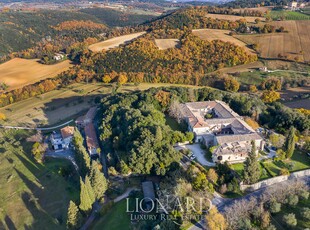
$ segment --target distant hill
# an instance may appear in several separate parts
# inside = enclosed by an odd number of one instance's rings
[[[120,26],[120,27],[140,24],[154,17],[153,15],[149,15],[131,14],[111,9],[94,8],[90,9],[84,9],[80,11],[47,10],[41,10],[33,12],[19,11],[0,12],[0,57],[11,52],[20,51],[29,48],[33,46],[47,36],[51,36],[53,38],[57,33],[52,27],[62,22],[75,20],[80,21],[90,21],[103,24],[111,27]],[[73,35],[71,36],[80,36],[80,34]]]
[[[291,1],[287,0],[234,0],[236,1],[231,1],[223,5],[223,7],[240,8],[252,7],[256,7],[257,5],[264,6],[282,6],[286,5]]]

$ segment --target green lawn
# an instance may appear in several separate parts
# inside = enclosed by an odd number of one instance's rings
[[[261,163],[271,175],[272,177],[279,176],[281,168],[287,168],[291,172],[293,172],[308,169],[310,168],[310,158],[306,153],[296,150],[290,160],[277,161],[273,161],[269,160],[262,162]]]
[[[242,163],[236,163],[238,164],[234,164],[230,165],[230,168],[234,170],[242,179],[243,177],[244,164]],[[262,165],[260,165],[261,174],[260,179],[261,180],[267,179],[271,177],[266,173],[264,173]]]
[[[6,131],[0,130],[0,230],[2,225],[8,229],[48,229],[65,229],[65,225],[67,212],[67,207],[70,199],[78,201],[79,193],[79,187],[77,174],[72,177],[63,176],[61,168],[67,168],[71,167],[71,163],[65,160],[49,160],[45,165],[36,163],[30,155],[31,144],[24,139],[31,134],[29,131],[14,131],[16,130]]]
[[[243,163],[236,163],[238,164],[234,164],[230,165],[230,168],[236,172],[242,179],[243,175],[244,165]]]
[[[131,226],[130,218],[128,214],[126,212],[126,199],[114,204],[114,205],[108,213],[99,219],[93,227],[92,229],[95,230],[126,230],[131,229],[130,224]]]

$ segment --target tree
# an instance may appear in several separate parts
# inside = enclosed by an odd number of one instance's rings
[[[181,108],[180,105],[179,100],[178,102],[175,98],[175,100],[172,100],[171,104],[170,104],[168,112],[170,117],[174,118],[179,123],[181,122],[182,118]]]
[[[252,148],[245,162],[244,171],[244,179],[246,183],[251,184],[252,184],[258,181],[260,177],[261,172],[260,171],[259,163],[258,163],[256,155],[256,150],[255,143],[256,142],[252,141]]]
[[[6,120],[6,118],[5,114],[1,113],[0,114],[0,122],[2,120]]]
[[[289,131],[288,136],[287,136],[285,144],[286,158],[291,158],[294,152],[295,148],[295,138],[296,140],[295,133],[296,130],[292,125]]]
[[[279,149],[276,151],[276,155],[275,160],[278,161],[284,160],[286,157],[286,152],[281,149]]]
[[[207,178],[215,184],[216,184],[218,179],[218,175],[214,169],[212,168],[210,169],[209,169],[207,174]]]
[[[72,141],[75,151],[75,159],[78,166],[81,174],[83,177],[89,172],[90,166],[90,159],[89,155],[86,150],[83,144],[83,138],[81,134],[77,128],[76,128],[74,132],[73,138]]]
[[[280,93],[276,92],[277,91],[265,90],[262,95],[261,98],[263,102],[267,103],[271,103],[276,101],[280,99]]]
[[[233,78],[231,77],[225,77],[224,80],[224,89],[227,91],[233,92],[237,92],[239,90],[240,86],[239,82]]]
[[[79,207],[82,211],[87,213],[88,212],[92,209],[92,203],[93,205],[92,198],[88,190],[89,190],[89,184],[87,187],[86,185],[83,181],[81,177],[80,180],[80,203]]]
[[[250,85],[249,87],[249,91],[253,93],[256,93],[258,90],[256,86],[254,85]]]
[[[41,161],[44,151],[44,147],[38,142],[35,142],[32,147],[32,154],[37,161]]]
[[[283,145],[285,141],[285,140],[284,136],[280,134],[272,133],[269,137],[269,139],[272,145],[278,148],[281,148]]]
[[[304,219],[309,220],[310,220],[310,208],[305,207],[303,208],[302,209],[301,214]]]
[[[79,228],[81,224],[81,214],[78,207],[77,206],[73,201],[70,201],[68,209],[67,227],[67,229],[79,229]]]
[[[128,79],[125,73],[120,73],[118,77],[117,82],[121,85],[125,84],[128,80]]]
[[[277,213],[281,211],[281,203],[279,203],[274,200],[270,202],[269,207],[270,212],[274,214],[275,213]]]
[[[295,227],[297,224],[297,220],[295,216],[295,214],[291,213],[289,214],[287,214],[283,216],[283,220],[286,224],[287,226],[291,227]]]
[[[87,175],[85,178],[85,188],[87,189],[88,195],[90,199],[91,204],[93,204],[95,202],[96,198],[95,194],[94,189],[92,186],[90,179],[91,178]]]
[[[227,229],[227,224],[225,219],[223,215],[219,213],[216,207],[214,207],[210,209],[208,214],[206,216],[206,221],[207,225],[210,230],[223,230]]]
[[[107,183],[106,178],[105,178],[103,173],[99,170],[99,166],[97,162],[95,161],[93,161],[91,166],[90,177],[91,183],[96,199],[99,200],[103,195],[107,189]]]
[[[286,201],[288,205],[292,206],[296,206],[298,204],[299,200],[298,196],[296,195],[291,194],[287,197]]]

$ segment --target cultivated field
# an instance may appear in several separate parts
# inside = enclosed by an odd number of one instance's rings
[[[109,85],[101,83],[94,83],[90,84],[81,83],[77,84],[74,84],[62,89],[52,91],[39,96],[27,99],[2,108],[0,108],[0,113],[4,113],[8,119],[4,122],[0,123],[4,125],[16,125],[20,126],[22,125],[34,127],[35,126],[49,126],[63,123],[71,119],[76,118],[87,111],[90,107],[94,105],[95,98],[103,96],[104,94],[108,94],[112,92],[112,87]],[[138,86],[134,86],[134,84],[126,84],[119,89],[120,92],[129,92],[137,90],[145,90],[153,87],[172,86],[172,84],[156,83],[157,84],[142,83]],[[186,86],[188,87],[194,87],[196,86]],[[187,85],[177,85],[180,86],[185,86]]]
[[[241,19],[245,19],[247,22],[254,23],[255,21],[255,19],[259,18],[262,20],[260,21],[265,21],[265,18],[261,17],[251,17],[245,16],[247,17],[232,15],[216,14],[208,14],[210,13],[206,14],[206,17],[210,18],[223,20],[236,21]]]
[[[15,88],[20,88],[26,85],[31,84],[40,80],[57,76],[60,73],[64,71],[69,69],[72,65],[69,60],[64,61],[60,63],[52,65],[44,65],[39,63],[37,59],[27,59],[15,58],[11,60],[0,65],[0,82],[4,82],[9,86],[8,90],[17,89]]]
[[[243,41],[248,44],[258,44],[259,46],[260,56],[264,58],[278,58],[279,54],[286,57],[288,59],[293,61],[297,57],[299,61],[308,62],[310,61],[310,25],[309,21],[276,21],[276,22],[271,23],[277,27],[283,26],[289,33],[258,34],[260,35],[241,35],[235,36],[239,39]]]
[[[161,50],[169,49],[170,48],[174,48],[178,46],[179,44],[179,39],[155,39],[155,43],[157,47]]]
[[[230,31],[228,30],[209,29],[195,29],[197,30],[193,30],[193,34],[199,37],[200,39],[205,40],[211,41],[216,40],[220,40],[226,42],[230,42],[238,46],[240,46],[244,48],[250,53],[254,53],[254,51],[253,50],[248,48],[246,43],[234,37],[229,35]]]
[[[254,8],[245,8],[237,9],[233,9],[234,12],[238,12],[251,11],[258,11],[264,13],[268,12],[266,11],[271,11],[272,9],[272,7],[258,7]]]
[[[103,50],[107,50],[118,47],[118,46],[130,41],[146,33],[147,32],[138,32],[140,33],[135,33],[127,35],[125,35],[113,38],[100,42],[93,44],[89,46],[89,49],[94,52],[99,52]]]

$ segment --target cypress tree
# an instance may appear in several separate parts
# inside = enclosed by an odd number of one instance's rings
[[[91,183],[96,199],[98,200],[102,197],[104,193],[107,189],[107,181],[102,172],[100,171],[98,163],[95,161],[93,161],[91,166],[91,170],[90,177]]]
[[[85,183],[83,181],[81,177],[80,179],[80,187],[81,185],[80,194],[80,203],[79,207],[82,211],[87,212],[89,212],[92,208],[92,204],[91,200],[89,196],[89,192],[88,191]]]
[[[81,223],[81,214],[76,204],[72,201],[70,201],[68,209],[67,227],[67,229],[73,230],[74,229],[78,229],[80,227]]]
[[[92,207],[92,205],[95,201],[96,199],[94,191],[90,181],[90,179],[88,175],[85,178],[85,187],[87,191],[88,195],[91,205]]]
[[[294,152],[295,148],[295,132],[296,130],[292,125],[289,131],[288,136],[287,136],[285,144],[286,158],[291,158]]]
[[[81,134],[78,129],[75,129],[74,135],[73,136],[73,140],[72,142],[74,146],[75,150],[75,159],[77,164],[79,168],[80,173],[83,177],[89,172],[90,166],[90,159],[89,155],[86,150],[83,144],[83,138]]]
[[[259,163],[257,160],[256,153],[256,149],[254,141],[252,141],[252,148],[245,162],[244,173],[244,179],[247,184],[251,184],[255,183],[259,180],[260,176],[260,170]]]

